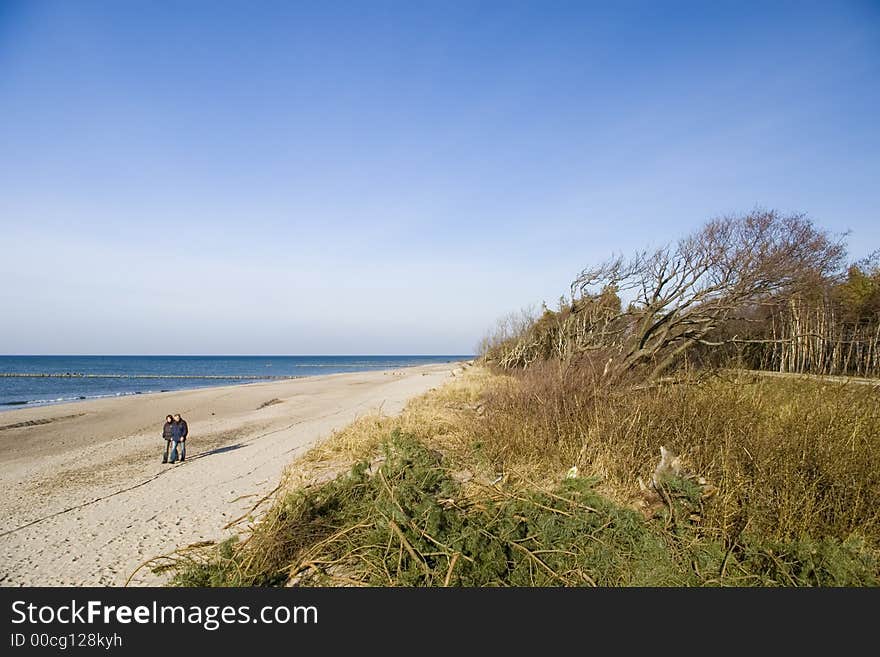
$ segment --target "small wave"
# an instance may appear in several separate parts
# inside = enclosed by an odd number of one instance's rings
[[[47,399],[19,400],[0,402],[0,406],[43,406],[77,401],[120,397],[154,393],[160,391],[154,390],[146,390],[142,391],[127,391],[94,395],[80,395]],[[168,392],[168,390],[163,390],[163,392]]]
[[[73,401],[80,399],[85,399],[85,397],[65,397],[63,398],[45,399],[23,400],[17,400],[4,402],[0,405],[7,406],[36,405],[43,405]]]

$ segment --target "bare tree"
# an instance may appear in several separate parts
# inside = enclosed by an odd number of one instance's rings
[[[810,220],[799,214],[784,216],[772,211],[755,211],[745,216],[716,219],[674,244],[628,258],[616,257],[596,267],[583,270],[572,284],[572,314],[589,305],[577,302],[596,298],[604,290],[612,289],[630,302],[618,314],[603,317],[601,337],[594,342],[612,348],[613,357],[605,369],[613,374],[640,367],[650,367],[650,376],[656,376],[666,370],[691,347],[698,344],[718,345],[723,343],[711,340],[712,332],[728,320],[745,318],[749,309],[773,297],[793,292],[838,270],[846,252],[842,241],[815,227]]]
[[[509,313],[498,319],[495,325],[481,339],[476,348],[478,354],[486,355],[502,345],[528,333],[529,329],[533,326],[538,315],[536,308],[532,306],[526,306],[518,311]]]

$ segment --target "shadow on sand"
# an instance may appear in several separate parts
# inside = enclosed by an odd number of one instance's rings
[[[214,455],[223,453],[239,449],[246,446],[243,444],[238,443],[236,444],[216,448],[209,451],[200,453],[188,458],[187,460],[196,460]]]

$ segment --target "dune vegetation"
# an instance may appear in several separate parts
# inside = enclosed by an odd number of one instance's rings
[[[291,466],[279,489],[239,523],[240,535],[221,544],[186,548],[152,562],[154,570],[171,571],[173,584],[227,586],[387,585],[396,586],[862,586],[880,582],[880,381],[827,375],[877,375],[877,330],[880,325],[880,272],[872,262],[846,263],[844,245],[800,216],[754,213],[745,217],[714,221],[674,245],[584,270],[557,310],[507,320],[483,341],[480,359],[459,369],[451,382],[414,401],[397,417],[366,416],[328,439]]]

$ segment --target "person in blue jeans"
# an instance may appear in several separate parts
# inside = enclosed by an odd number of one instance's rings
[[[186,446],[185,442],[188,434],[188,426],[185,420],[181,418],[180,414],[175,414],[171,428],[172,437],[171,444],[171,450],[170,463],[175,463],[178,458],[178,447],[180,451],[180,462],[184,462],[186,455]]]
[[[162,463],[164,464],[168,463],[169,454],[172,437],[172,428],[174,421],[172,415],[167,415],[163,427],[162,436],[166,443],[163,456]]]

